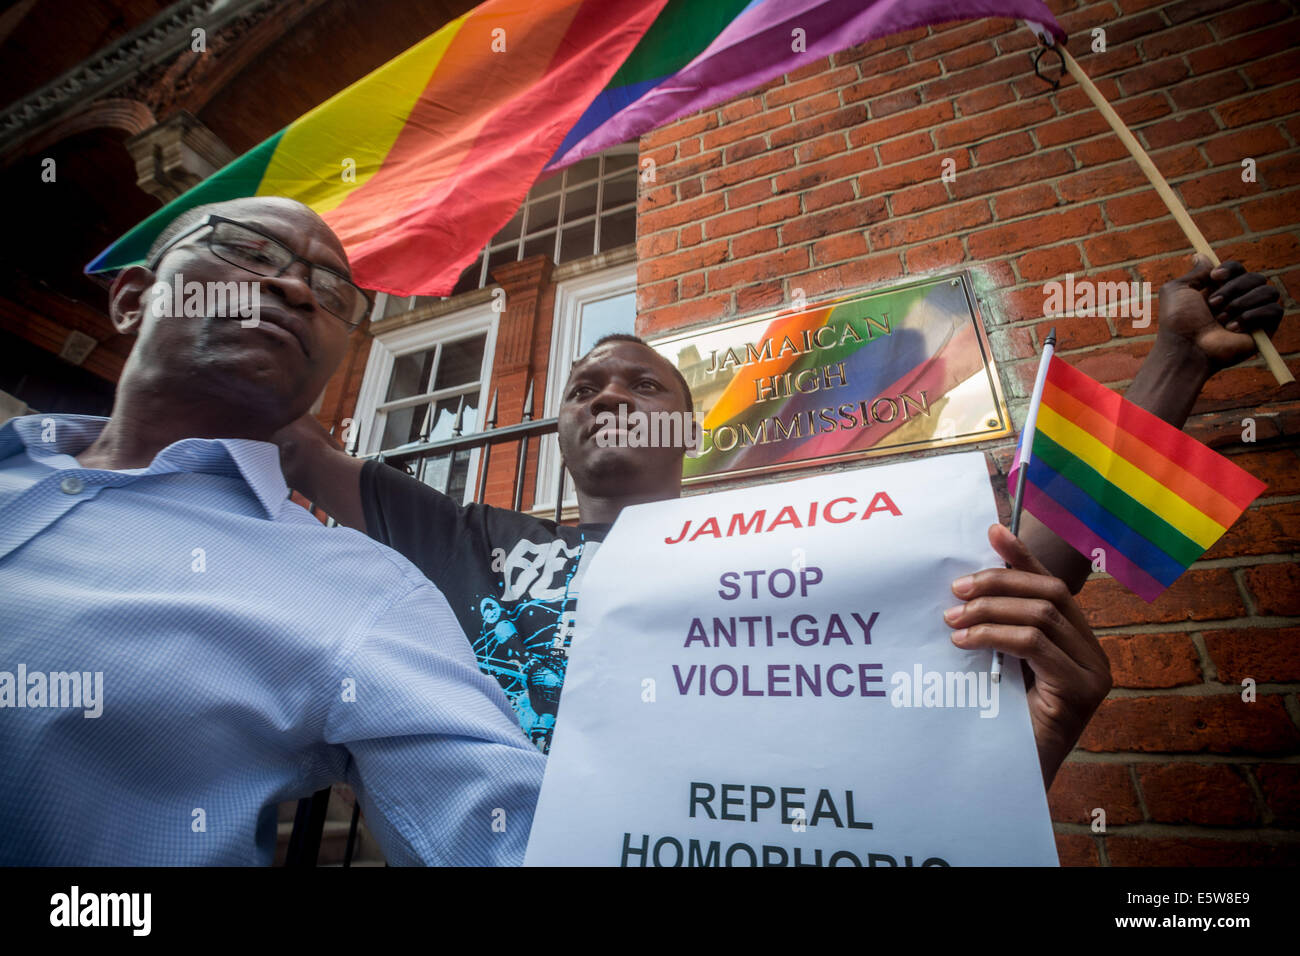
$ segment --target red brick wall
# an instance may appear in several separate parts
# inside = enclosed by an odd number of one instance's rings
[[[799,287],[808,298],[958,267],[972,270],[1013,414],[1020,423],[1046,326],[1056,324],[1063,358],[1122,393],[1151,346],[1154,331],[1102,316],[1044,319],[1042,283],[1071,273],[1097,281],[1148,281],[1155,287],[1185,271],[1191,249],[1123,148],[1071,79],[1054,95],[1032,74],[1030,31],[1000,19],[910,32],[836,55],[712,110],[687,117],[642,139],[642,157],[654,160],[656,181],[643,187],[638,216],[638,332],[652,334],[787,305]],[[1149,606],[1105,576],[1094,576],[1080,598],[1112,660],[1115,685],[1049,795],[1063,864],[1300,863],[1300,461],[1300,389],[1277,390],[1258,360],[1215,376],[1204,392],[1188,428],[1270,484],[1239,523],[1161,599]],[[1300,241],[1300,81],[1300,18],[1283,2],[1048,0],[1072,38],[1070,48],[1170,179],[1221,258],[1238,258],[1282,288],[1288,314],[1275,342],[1300,372]],[[1005,473],[1011,442],[988,448],[995,469]],[[1089,52],[1092,27],[1106,30],[1107,52]],[[1256,159],[1257,181],[1243,183],[1241,161]],[[1245,417],[1256,419],[1256,442],[1242,442]],[[1244,678],[1256,681],[1256,701],[1242,701]],[[945,158],[955,161],[956,181],[940,180]],[[1093,831],[1094,808],[1105,810],[1105,831]]]
[[[550,277],[551,266],[542,256],[498,269],[491,277],[505,289],[507,306],[500,323],[518,322],[521,340],[513,355],[500,324],[490,386],[499,393],[498,428],[521,422],[530,380],[533,385],[533,420],[546,417],[545,398],[555,299],[555,286]],[[491,454],[484,501],[500,507],[512,507],[518,464],[519,445],[515,442],[498,444]],[[530,439],[525,467],[523,509],[532,507],[537,474],[539,440],[534,436]],[[511,311],[522,307],[523,316]]]

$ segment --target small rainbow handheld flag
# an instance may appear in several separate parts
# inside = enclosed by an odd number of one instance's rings
[[[1014,494],[1019,471],[1028,457],[1024,507],[1079,552],[1095,560],[1100,549],[1108,573],[1148,602],[1154,601],[1235,522],[1267,485],[1178,429],[1113,392],[1049,353],[1045,353],[1046,375],[1041,372],[1009,486]]]

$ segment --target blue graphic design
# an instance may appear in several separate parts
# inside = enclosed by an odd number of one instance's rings
[[[478,608],[482,626],[473,647],[481,669],[496,679],[515,709],[522,729],[544,753],[548,750],[567,661],[556,653],[553,644],[561,612],[554,602],[527,600],[505,610],[497,599],[489,597],[481,600]]]

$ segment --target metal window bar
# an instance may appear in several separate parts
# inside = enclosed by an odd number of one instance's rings
[[[462,436],[464,401],[459,404],[452,438],[432,442],[426,441],[396,450],[357,456],[392,464],[413,463],[418,478],[425,460],[451,454],[452,460],[443,489],[445,494],[452,478],[455,460],[459,454],[471,456],[476,449],[481,452],[473,502],[485,504],[487,473],[493,446],[517,441],[519,451],[513,491],[513,508],[518,511],[522,507],[529,440],[557,432],[557,418],[534,419],[534,384],[530,379],[520,423],[498,428],[498,394],[494,389],[483,431]],[[326,788],[299,800],[285,859],[285,867],[317,867],[327,816],[331,789]],[[353,808],[342,867],[350,867],[355,853],[361,806],[357,803]],[[562,517],[565,486],[565,470],[562,460],[559,465],[554,520],[558,524]],[[308,508],[314,515],[317,506],[312,502]]]

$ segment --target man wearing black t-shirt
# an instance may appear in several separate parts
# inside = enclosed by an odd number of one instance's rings
[[[544,753],[549,747],[565,673],[579,587],[589,561],[620,510],[629,505],[680,496],[683,447],[630,448],[613,427],[597,440],[597,416],[625,405],[629,412],[691,412],[689,388],[677,370],[634,336],[607,336],[574,366],[566,386],[558,427],[561,453],[578,492],[581,523],[576,528],[502,508],[474,504],[463,506],[398,469],[350,457],[334,447],[314,420],[305,420],[280,437],[284,467],[292,485],[344,524],[357,528],[406,556],[443,591],[474,648],[482,670],[496,679],[514,707],[522,728]]]
[[[578,592],[587,562],[624,506],[680,497],[683,447],[633,447],[605,423],[625,405],[629,422],[638,414],[691,412],[690,393],[679,372],[652,348],[633,336],[610,336],[573,364],[557,420],[560,449],[576,488],[581,522],[576,529],[490,505],[461,505],[396,469],[353,458],[341,450],[310,415],[276,435],[289,484],[345,524],[365,531],[411,560],[443,591],[474,646],[481,668],[496,678],[513,702],[522,727],[544,752],[550,747]],[[989,529],[990,544],[1008,564],[962,577],[951,585],[961,604],[944,613],[955,644],[966,649],[996,649],[1020,658],[1027,664],[1028,701],[1044,779],[1048,786],[1111,685],[1109,662],[1073,598],[1091,572],[1090,562],[1031,516],[1025,514],[1019,539],[997,524]],[[1216,267],[1198,256],[1188,273],[1160,289],[1158,333],[1148,357],[1125,392],[1126,398],[1178,427],[1183,425],[1206,379],[1256,353],[1251,328],[1274,334],[1282,315],[1278,294],[1263,277],[1232,261]],[[653,568],[627,568],[629,577],[653,572]]]
[[[431,581],[439,582],[474,649],[482,670],[497,680],[513,706],[522,729],[544,751],[548,751],[565,672],[578,590],[588,562],[611,524],[585,522],[574,528],[506,509],[480,505],[461,506],[442,493],[389,466],[368,462],[360,466],[360,488],[366,533],[409,557]]]

